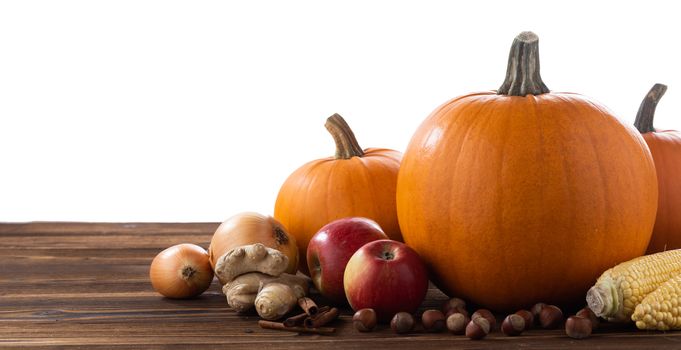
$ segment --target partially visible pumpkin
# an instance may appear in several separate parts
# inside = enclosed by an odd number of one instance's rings
[[[634,124],[641,134],[648,145],[654,161],[657,174],[659,194],[657,215],[651,240],[648,246],[647,254],[681,248],[681,132],[673,130],[667,130],[659,131],[654,128],[654,115],[657,104],[668,88],[662,84],[655,84],[647,94],[640,106]]]
[[[538,37],[533,33],[524,32],[516,38],[511,48],[506,79],[498,91],[473,93],[450,100],[435,110],[418,128],[405,153],[398,179],[397,200],[399,222],[406,243],[417,251],[430,268],[434,282],[450,296],[457,296],[497,311],[514,311],[540,301],[556,304],[583,304],[585,292],[601,273],[609,267],[643,254],[651,235],[657,204],[657,182],[653,161],[643,139],[635,129],[619,121],[602,105],[578,94],[550,92],[539,75]]]
[[[325,126],[336,142],[336,155],[332,157],[312,161],[295,170],[282,185],[275,203],[274,216],[285,225],[296,238],[299,250],[304,255],[310,239],[321,227],[334,220],[346,217],[357,216],[365,217],[376,221],[392,240],[402,240],[396,214],[395,193],[397,178],[402,153],[394,150],[378,148],[370,148],[362,150],[349,126],[340,115],[335,114],[327,119]],[[308,274],[305,258],[302,259],[300,270]]]
[[[261,243],[266,246],[280,251],[288,257],[289,263],[286,273],[294,274],[298,271],[299,254],[295,238],[289,234],[283,225],[272,217],[253,212],[244,212],[230,217],[219,226],[213,236],[208,251],[210,264],[215,271],[215,265],[220,257],[224,254],[233,249],[240,246]],[[224,284],[225,281],[220,281]]]

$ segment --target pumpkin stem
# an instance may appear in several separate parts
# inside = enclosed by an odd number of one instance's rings
[[[325,126],[334,139],[336,146],[335,159],[349,159],[355,156],[361,157],[365,154],[357,141],[353,132],[344,119],[337,112],[327,119]]]
[[[640,133],[654,132],[656,131],[653,124],[656,107],[658,103],[667,90],[667,86],[662,84],[657,83],[648,92],[642,102],[638,110],[635,120],[634,125]]]
[[[502,86],[498,89],[497,94],[502,95],[515,96],[538,95],[551,92],[541,79],[538,46],[538,36],[532,32],[526,31],[521,33],[514,39],[509,56],[506,76]]]

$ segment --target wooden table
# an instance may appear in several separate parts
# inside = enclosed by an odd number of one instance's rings
[[[384,327],[372,333],[358,333],[351,327],[349,310],[334,324],[338,333],[332,336],[304,335],[259,329],[256,315],[239,315],[228,308],[216,280],[202,297],[191,300],[172,300],[164,298],[154,292],[148,280],[148,267],[152,259],[160,250],[177,243],[190,242],[206,247],[218,223],[161,224],[147,223],[108,224],[96,223],[29,223],[25,224],[0,224],[0,347],[17,348],[81,348],[85,349],[158,348],[186,348],[192,345],[201,345],[200,349],[278,349],[303,347],[312,348],[398,349],[465,348],[600,348],[607,349],[642,348],[681,348],[681,332],[660,333],[638,331],[630,327],[608,325],[589,339],[580,341],[567,338],[562,330],[531,330],[518,337],[506,337],[497,331],[480,342],[444,333],[435,334],[418,331],[406,336],[397,336]],[[422,308],[434,307],[447,298],[432,286]]]

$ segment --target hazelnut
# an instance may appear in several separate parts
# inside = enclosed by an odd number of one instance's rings
[[[465,331],[465,335],[469,338],[473,340],[478,340],[484,338],[490,331],[490,323],[486,318],[482,317],[478,317],[471,320],[466,327]]]
[[[445,326],[445,317],[443,313],[439,310],[431,309],[433,310],[426,310],[422,315],[422,323],[425,330],[435,332],[440,332],[444,330]]]
[[[479,310],[475,311],[471,317],[471,321],[479,317],[482,317],[488,320],[490,326],[490,330],[494,329],[496,326],[496,319],[493,314],[489,310],[485,309],[477,309]]]
[[[541,302],[539,303],[534,304],[530,310],[534,318],[534,320],[539,320],[539,315],[541,311],[547,304]]]
[[[468,317],[469,317],[469,314],[467,310],[463,308],[453,308],[455,309],[451,309],[445,313],[445,318],[446,318],[453,314],[458,313],[462,314]]]
[[[369,308],[364,308],[366,309],[361,309],[356,312],[353,316],[352,320],[355,327],[358,331],[363,332],[370,332],[376,325],[377,321],[377,317],[376,313],[373,309]]]
[[[402,334],[407,333],[413,329],[414,325],[414,319],[412,315],[406,312],[397,312],[392,319],[390,325],[393,330],[398,334]]]
[[[563,321],[563,315],[561,310],[557,306],[551,305],[545,305],[541,310],[539,317],[540,323],[543,328],[548,329],[554,329],[560,326]]]
[[[521,316],[524,320],[525,324],[525,326],[524,330],[529,330],[532,326],[534,322],[534,317],[532,313],[530,311],[522,309],[518,311],[514,314]]]
[[[446,325],[448,330],[453,334],[457,335],[461,335],[465,334],[466,325],[470,322],[470,318],[466,315],[461,313],[452,313],[446,320]]]
[[[521,334],[525,329],[525,322],[524,318],[519,315],[515,314],[511,314],[506,317],[502,323],[501,329],[504,334],[508,336],[516,336]]]
[[[465,310],[466,308],[466,302],[459,298],[452,298],[442,303],[444,304],[441,305],[441,310],[445,315],[449,313],[450,313],[451,310]]]
[[[567,335],[572,338],[577,339],[581,339],[589,337],[592,331],[592,322],[587,318],[579,316],[572,316],[567,319],[565,326],[565,330]]]
[[[576,317],[577,316],[583,317],[589,319],[592,323],[592,330],[597,330],[599,326],[600,322],[600,320],[599,319],[591,309],[587,307],[585,307],[576,313]]]

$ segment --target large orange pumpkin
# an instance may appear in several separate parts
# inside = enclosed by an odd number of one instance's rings
[[[644,253],[651,235],[657,204],[657,182],[653,161],[643,139],[635,129],[620,122],[603,106],[579,94],[550,92],[541,79],[539,72],[538,39],[534,33],[525,32],[516,37],[511,49],[506,80],[498,91],[473,93],[450,100],[435,110],[416,131],[405,153],[398,179],[397,200],[399,222],[405,242],[417,251],[428,265],[435,283],[449,295],[461,297],[498,311],[513,311],[540,301],[559,304],[581,303],[588,288],[605,269]]]
[[[325,126],[336,142],[336,156],[312,161],[298,169],[289,176],[282,186],[275,203],[274,216],[295,236],[300,252],[304,256],[310,239],[321,227],[334,220],[345,217],[360,216],[372,219],[380,225],[389,238],[402,241],[396,214],[395,194],[397,178],[402,153],[391,149],[371,148],[362,150],[349,126],[340,115],[335,114],[328,118]],[[300,270],[307,273],[306,259],[301,259]]]
[[[655,164],[658,182],[659,194],[657,215],[651,239],[646,252],[649,254],[666,250],[681,248],[681,132],[672,130],[657,131],[653,125],[655,110],[657,104],[666,91],[667,87],[661,84],[655,84],[648,93],[640,105],[634,124],[639,131],[648,145]]]

